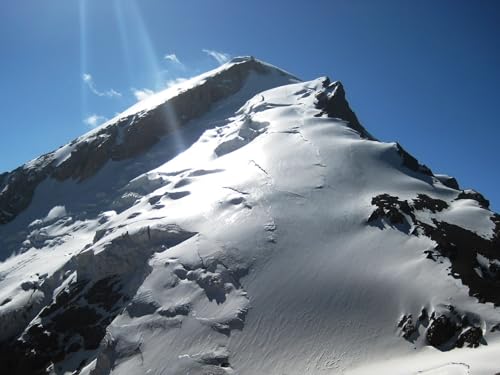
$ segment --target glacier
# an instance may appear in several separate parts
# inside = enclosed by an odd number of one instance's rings
[[[108,122],[55,151],[0,177],[0,365],[9,374],[244,374],[475,374],[499,373],[500,323],[500,216],[490,211],[487,200],[478,192],[460,189],[455,179],[434,173],[397,144],[380,142],[362,126],[348,104],[342,84],[324,77],[304,82],[287,72],[251,57],[239,57],[213,70],[143,100]]]

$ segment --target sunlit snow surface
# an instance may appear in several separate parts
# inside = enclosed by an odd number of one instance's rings
[[[451,202],[457,193],[438,183],[433,185],[400,171],[395,145],[362,139],[342,121],[316,116],[315,95],[322,87],[323,79],[277,87],[256,95],[235,113],[223,105],[180,130],[180,137],[202,126],[205,130],[185,151],[174,157],[164,150],[175,135],[167,136],[149,155],[166,163],[122,183],[122,188],[112,199],[99,193],[98,184],[46,181],[39,188],[30,209],[20,216],[39,214],[39,219],[14,237],[26,237],[23,252],[4,259],[0,266],[0,301],[12,299],[1,307],[0,334],[4,337],[21,322],[17,310],[27,304],[46,304],[75,270],[96,279],[115,274],[143,278],[132,301],[109,325],[105,339],[81,373],[146,374],[417,374],[430,375],[493,374],[500,371],[498,335],[484,333],[489,345],[474,349],[457,349],[444,353],[429,346],[413,345],[399,337],[395,327],[403,313],[450,304],[481,315],[487,325],[500,320],[499,313],[491,304],[479,304],[459,281],[448,276],[448,264],[429,261],[422,252],[433,245],[426,237],[409,236],[395,229],[365,225],[373,209],[371,198],[384,192],[408,200],[421,193]],[[153,231],[174,224],[195,235],[175,247],[154,249],[143,258],[130,249],[116,249],[108,244],[127,233],[140,242],[146,228]],[[464,200],[437,214],[423,213],[419,219],[425,222],[434,217],[463,226],[487,238],[493,235],[488,213],[471,201]],[[220,278],[229,268],[246,270],[239,284],[226,281],[223,300],[211,296],[200,286],[206,278]],[[196,80],[131,107],[126,114],[154,108],[178,90],[188,89]],[[134,168],[134,160],[108,165],[93,179],[119,179],[122,169]],[[80,194],[96,204],[84,214],[72,210],[71,200],[78,201]],[[208,359],[228,357],[228,366],[207,367]],[[106,369],[104,358],[110,350],[113,341],[113,369]],[[239,320],[242,326],[224,332],[224,327]],[[36,290],[25,285],[29,282],[42,284],[46,286]],[[260,85],[259,77],[250,77],[248,85]],[[65,158],[68,150],[62,148],[58,157]],[[55,192],[47,202],[45,192]],[[172,310],[183,312],[172,317]],[[105,234],[95,240],[96,232]]]

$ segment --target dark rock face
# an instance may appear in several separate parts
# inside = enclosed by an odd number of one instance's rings
[[[152,227],[147,226],[131,234],[127,233],[107,243],[106,250],[96,255],[90,250],[79,254],[73,265],[76,269],[76,279],[57,294],[54,300],[41,309],[37,317],[15,337],[0,344],[0,368],[9,369],[8,374],[48,374],[47,368],[52,365],[57,369],[58,363],[65,360],[75,352],[86,352],[87,359],[92,357],[94,351],[98,349],[106,333],[106,329],[116,316],[126,308],[133,312],[133,307],[130,303],[138,288],[142,279],[150,270],[147,265],[147,261],[152,253],[174,246],[192,237],[195,233],[186,231],[173,223]],[[180,306],[174,311],[180,314],[189,312],[189,307]],[[26,282],[25,289],[36,289],[38,285]],[[86,360],[79,365],[85,366]]]
[[[458,190],[460,189],[458,181],[454,177],[439,175],[435,175],[436,178],[444,185],[448,187],[453,189]]]
[[[14,219],[18,213],[24,210],[30,203],[35,190],[39,183],[45,179],[50,174],[50,168],[46,166],[36,170],[33,169],[22,167],[16,169],[10,173],[3,175],[3,181],[0,181],[0,224],[4,224]]]
[[[228,355],[224,354],[222,355],[208,355],[202,356],[199,361],[203,364],[208,365],[223,367],[225,368],[230,367]]]
[[[46,368],[51,364],[62,360],[68,355],[78,350],[95,350],[104,336],[106,328],[119,312],[120,308],[128,298],[120,292],[121,285],[118,277],[111,277],[92,284],[86,281],[80,281],[73,284],[67,289],[59,293],[53,303],[42,310],[40,314],[40,320],[29,328],[20,338],[12,342],[4,343],[0,355],[0,362],[3,368],[8,368],[10,374],[47,374]]]
[[[452,339],[457,332],[458,328],[447,316],[441,315],[432,321],[427,331],[426,335],[426,339],[429,344],[437,348],[442,346]]]
[[[481,194],[479,192],[469,189],[471,190],[464,190],[460,192],[456,199],[458,200],[463,199],[469,199],[477,201],[481,207],[485,209],[489,209],[490,202]]]
[[[338,118],[347,122],[349,126],[361,135],[361,137],[372,140],[376,139],[368,133],[358,120],[355,114],[351,109],[346,99],[345,92],[343,85],[339,82],[331,82],[328,78],[322,83],[325,89],[316,96],[317,100],[316,107],[322,111],[317,115],[320,116],[326,115],[332,118]]]
[[[399,198],[388,194],[382,194],[372,198],[371,204],[377,207],[377,208],[371,215],[368,220],[369,223],[373,222],[378,219],[386,218],[392,224],[400,224],[407,222],[407,218],[411,218],[412,222],[416,221],[414,211],[420,211],[426,209],[434,213],[439,212],[449,207],[449,206],[445,201],[432,198],[424,194],[418,194],[416,198],[409,202],[405,200],[399,200]]]
[[[443,258],[447,258],[451,264],[449,275],[460,280],[463,284],[469,287],[469,294],[477,298],[481,302],[493,302],[496,306],[500,305],[500,253],[500,215],[493,214],[491,220],[496,225],[493,238],[487,239],[456,225],[434,219],[432,225],[419,221],[417,215],[419,211],[427,210],[435,214],[449,208],[448,202],[432,198],[424,194],[419,194],[413,200],[402,200],[386,193],[373,198],[372,203],[376,208],[367,220],[369,224],[384,229],[384,223],[402,231],[403,225],[415,227],[411,234],[419,236],[424,235],[432,239],[436,244],[434,249],[426,251],[428,258],[436,262]],[[424,329],[426,343],[444,351],[466,346],[473,348],[485,343],[478,316],[461,311],[450,305],[447,310],[438,312],[434,311],[430,316],[424,308],[415,322],[411,313],[404,315],[398,324],[402,337],[412,343],[419,339],[420,333]],[[488,207],[482,196],[471,192],[465,192],[456,199],[474,199],[484,207]],[[497,325],[490,330],[497,331]]]
[[[442,200],[432,198],[424,194],[418,194],[416,199],[413,200],[413,206],[416,210],[420,210],[427,209],[434,213],[440,212],[449,207],[448,203]]]
[[[192,307],[188,304],[184,304],[182,305],[175,306],[167,309],[159,310],[158,313],[160,315],[168,318],[172,318],[180,315],[183,316],[187,316],[190,312]]]
[[[426,166],[425,165],[421,165],[416,158],[415,158],[410,154],[398,143],[396,146],[397,150],[403,161],[403,165],[412,171],[422,173],[429,176],[433,176],[433,174],[431,170]]]
[[[495,332],[500,331],[500,323],[495,325],[491,328],[490,332]]]
[[[71,179],[81,182],[95,175],[107,162],[118,161],[135,157],[147,151],[165,135],[205,113],[216,103],[238,92],[243,86],[250,73],[267,74],[273,69],[251,58],[244,58],[241,63],[233,65],[216,75],[209,77],[200,85],[181,93],[149,112],[128,116],[100,130],[91,137],[74,140],[71,144],[74,147],[69,157],[59,165],[55,164],[54,153],[45,154],[29,166],[23,166],[9,173],[0,175],[0,225],[10,222],[21,212],[29,206],[37,186],[49,176],[60,181]]]
[[[402,335],[405,339],[409,341],[413,341],[412,338],[418,334],[418,330],[416,325],[414,324],[412,315],[410,314],[408,315],[404,315],[398,324],[398,328],[401,328]]]
[[[414,322],[411,314],[404,315],[398,324],[402,337],[406,340],[413,343],[420,339],[420,332],[423,332],[423,342],[436,348],[443,351],[451,350],[457,347],[477,347],[481,344],[487,344],[483,337],[483,332],[479,326],[480,322],[478,317],[463,311],[458,311],[453,305],[448,305],[444,310],[432,312],[430,317],[424,307],[416,322]]]
[[[372,198],[372,205],[377,207],[367,220],[369,224],[375,225],[382,220],[397,228],[399,224],[406,224],[414,226],[418,229],[413,231],[413,235],[424,235],[432,239],[436,244],[435,249],[425,251],[428,258],[435,261],[442,257],[448,258],[451,264],[450,275],[461,280],[463,284],[469,287],[469,294],[477,298],[481,302],[491,302],[498,306],[500,302],[500,254],[498,250],[500,246],[500,221],[497,214],[492,216],[492,221],[496,224],[495,236],[491,239],[484,238],[475,233],[453,224],[433,219],[433,225],[419,221],[415,216],[416,212],[426,209],[433,213],[437,213],[449,207],[445,201],[436,199],[420,194],[414,199],[409,202],[387,194],[383,194]],[[481,269],[480,275],[475,269]],[[478,259],[483,259],[482,263]]]
[[[493,272],[495,276],[491,276],[489,272],[483,272],[480,276],[474,269],[478,267],[480,268],[485,267],[478,262],[478,256],[484,256],[489,262],[491,271],[495,271],[495,261],[500,261],[500,254],[497,252],[500,245],[500,240],[498,236],[488,240],[474,233],[455,225],[443,222],[434,221],[435,227],[420,222],[420,226],[424,229],[424,233],[437,243],[435,250],[441,256],[448,258],[451,263],[451,267],[450,274],[454,277],[460,279],[463,283],[469,287],[469,294],[477,298],[481,302],[493,302],[496,306],[500,305],[500,281],[497,277],[496,272]]]
[[[322,111],[316,115],[318,117],[326,115],[332,118],[337,118],[344,121],[363,138],[370,140],[376,140],[362,125],[355,114],[351,109],[348,103],[343,85],[339,82],[332,82],[327,77],[323,83],[324,90],[315,95],[317,100],[316,107]],[[402,165],[414,172],[421,173],[427,176],[434,176],[430,168],[421,164],[398,143],[396,149],[402,160]],[[447,181],[441,182],[450,187],[458,189],[458,184],[454,178]]]
[[[460,348],[464,346],[474,348],[478,347],[483,339],[483,335],[482,330],[478,327],[471,327],[466,330],[460,334],[455,345]]]
[[[337,118],[344,121],[363,138],[370,140],[376,140],[362,125],[355,114],[351,109],[348,103],[343,85],[339,82],[332,82],[327,77],[323,83],[324,90],[315,95],[317,100],[316,107],[322,111],[316,115],[318,117],[326,115],[332,118]],[[396,149],[402,161],[403,166],[414,172],[421,173],[427,176],[434,176],[430,168],[419,163],[417,159],[410,154],[397,142]],[[447,186],[458,189],[458,184],[455,179],[451,178],[444,182],[440,181]]]
[[[388,194],[383,194],[378,196],[377,196],[372,199],[372,205],[377,206],[377,208],[371,215],[368,220],[369,223],[373,222],[378,219],[387,218],[391,224],[403,224],[406,220],[405,216],[402,214],[411,215],[411,209],[407,201],[401,201],[396,197],[391,196]]]

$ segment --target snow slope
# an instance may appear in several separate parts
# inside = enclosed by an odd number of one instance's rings
[[[369,374],[493,374],[499,371],[500,328],[498,272],[500,218],[488,210],[478,193],[453,189],[405,153],[398,144],[380,143],[361,126],[346,104],[342,86],[323,77],[306,83],[254,59],[242,58],[126,111],[102,128],[110,127],[125,118],[150,112],[172,99],[172,92],[186,92],[216,74],[223,75],[232,64],[258,63],[270,70],[262,74],[250,74],[238,91],[212,105],[208,111],[167,134],[141,155],[109,162],[86,181],[43,179],[28,208],[0,228],[3,259],[0,265],[0,338],[3,342],[1,364],[12,373],[97,374]],[[82,138],[95,137],[99,130]],[[65,160],[56,155],[57,165]]]

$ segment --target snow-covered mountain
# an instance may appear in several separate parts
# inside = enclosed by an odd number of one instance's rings
[[[379,142],[359,122],[347,103],[343,86],[324,77],[304,83],[285,71],[252,58],[237,58],[219,68],[144,100],[100,127],[58,149],[0,177],[0,366],[5,374],[246,374],[489,374],[500,372],[500,309],[500,216],[488,210],[488,200],[474,190],[461,190],[455,178],[434,174],[397,144]]]

